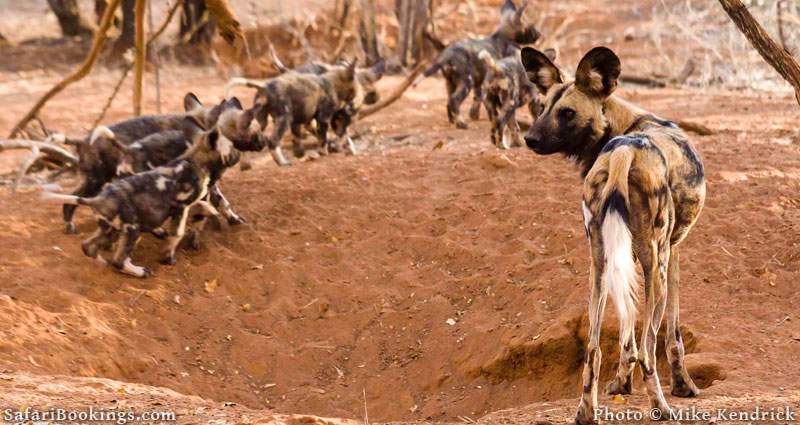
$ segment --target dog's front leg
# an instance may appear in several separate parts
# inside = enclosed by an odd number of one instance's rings
[[[326,119],[317,119],[317,138],[319,142],[320,149],[319,151],[321,155],[328,155],[330,151],[329,150],[329,144],[327,136],[329,123]]]
[[[168,236],[162,252],[161,264],[170,265],[175,264],[176,260],[175,255],[176,250],[182,239],[185,233],[187,220],[190,207],[187,206],[172,214],[169,227],[169,236]]]
[[[137,225],[133,224],[124,224],[121,233],[113,259],[112,264],[116,269],[124,273],[143,278],[151,275],[152,273],[148,268],[132,264],[131,255],[140,237],[140,231]]]
[[[239,225],[244,223],[247,221],[235,212],[233,210],[229,202],[224,195],[221,190],[218,182],[209,189],[209,199],[212,206],[217,208],[223,217],[225,217],[229,225]]]

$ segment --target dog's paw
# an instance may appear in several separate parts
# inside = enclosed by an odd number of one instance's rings
[[[235,214],[227,218],[227,220],[228,224],[232,226],[239,225],[246,223],[246,220],[240,216],[239,216]]]
[[[173,265],[176,263],[176,259],[174,254],[167,254],[164,256],[159,260],[160,264],[165,265]],[[147,270],[146,267],[145,270]]]
[[[76,227],[73,222],[67,222],[69,223],[65,223],[65,228],[64,230],[65,234],[77,234],[79,233]]]
[[[468,129],[468,125],[462,120],[458,120],[455,124],[456,128],[461,129]]]
[[[157,228],[151,231],[151,233],[157,238],[161,240],[165,239],[168,235],[167,231],[162,228]]]

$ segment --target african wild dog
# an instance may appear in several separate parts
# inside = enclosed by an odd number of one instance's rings
[[[360,86],[360,90],[356,90],[356,94],[364,97],[360,99],[355,99],[334,112],[330,125],[337,139],[346,138],[348,149],[352,154],[356,154],[355,146],[351,137],[347,134],[347,130],[356,117],[362,104],[369,105],[377,103],[380,98],[375,83],[381,79],[385,71],[385,61],[381,60],[369,68],[357,68],[355,74],[355,82]],[[313,62],[291,69],[285,66],[275,53],[274,49],[270,44],[270,53],[272,62],[282,74],[293,72],[304,74],[322,75],[329,72],[347,67],[348,63],[339,63],[332,65],[319,62]],[[253,88],[258,88],[264,85],[264,82],[242,78],[233,78],[225,85],[225,96],[228,97],[231,89],[237,86],[245,86]],[[338,143],[332,141],[330,145],[332,151],[338,151]],[[295,143],[295,154],[303,154]],[[300,139],[300,135],[293,134],[295,139]],[[313,131],[309,123],[308,129]]]
[[[666,350],[671,369],[671,393],[676,396],[691,397],[700,394],[684,366],[684,350],[679,323],[679,261],[678,248],[696,221],[703,206],[706,192],[703,164],[684,132],[673,123],[656,117],[613,95],[622,68],[618,58],[609,48],[597,47],[588,52],[579,63],[574,82],[565,82],[559,69],[542,53],[530,48],[522,49],[522,61],[533,82],[546,97],[544,110],[525,136],[526,144],[537,153],[544,155],[559,152],[580,162],[584,180],[583,211],[591,252],[589,323],[589,339],[583,373],[583,392],[576,419],[581,424],[594,422],[601,353],[599,346],[601,323],[607,294],[614,300],[620,319],[620,362],[616,376],[606,389],[611,394],[627,394],[631,392],[631,377],[637,362],[642,370],[651,406],[667,417],[669,409],[660,385],[656,365],[656,335],[666,309]],[[645,282],[645,307],[638,353],[634,334],[637,288],[634,258],[642,265]]]
[[[249,128],[255,112],[252,110],[244,111],[238,99],[227,100],[207,109],[192,92],[184,97],[185,114],[153,115],[133,118],[108,127],[102,126],[95,129],[85,141],[75,143],[79,159],[79,171],[83,178],[81,185],[72,193],[77,196],[90,197],[99,193],[103,185],[117,177],[119,172],[125,172],[125,166],[120,167],[125,146],[131,145],[141,139],[154,134],[167,131],[181,131],[185,116],[193,116],[208,127],[217,125],[225,136],[240,150],[261,150],[264,146],[263,136],[259,130]],[[215,206],[223,205],[223,213],[231,225],[245,222],[228,205],[218,188],[211,191]],[[175,146],[162,149],[160,153],[150,150],[150,154],[156,157],[138,165],[143,166],[149,162],[153,165],[158,165],[175,157],[167,158],[163,155],[171,155],[170,150],[185,148],[184,141],[177,140]],[[65,204],[62,209],[66,233],[78,233],[72,220],[76,205]]]
[[[363,100],[363,86],[356,81],[355,72],[357,63],[355,61],[344,67],[335,67],[331,70],[320,75],[289,72],[270,79],[260,86],[248,85],[257,89],[253,107],[260,109],[255,118],[261,126],[262,132],[266,129],[269,117],[273,117],[274,125],[272,133],[268,139],[268,143],[273,159],[280,165],[290,165],[283,155],[281,149],[281,141],[287,130],[291,129],[293,137],[293,150],[296,157],[302,158],[305,154],[301,141],[302,129],[314,120],[316,124],[316,135],[318,139],[321,153],[326,154],[329,150],[327,133],[336,112],[350,105],[354,108],[358,108]]]
[[[99,249],[110,245],[116,240],[116,249],[110,264],[117,270],[139,277],[146,277],[151,274],[150,269],[132,264],[131,255],[142,233],[160,228],[169,218],[170,222],[166,241],[162,254],[161,264],[174,264],[176,249],[185,233],[187,220],[191,206],[198,204],[211,214],[218,215],[217,211],[205,198],[213,176],[221,174],[224,169],[236,164],[239,159],[239,152],[227,138],[216,128],[206,132],[195,118],[188,116],[183,119],[186,135],[192,142],[192,146],[180,156],[166,164],[147,171],[119,179],[105,186],[99,194],[93,197],[85,197],[45,192],[44,199],[78,205],[86,205],[92,208],[98,223],[97,231],[81,244],[85,254],[105,264],[106,260],[98,254]]]
[[[523,106],[527,106],[533,119],[538,115],[539,104],[537,91],[528,78],[519,56],[519,50],[497,62],[488,51],[483,50],[479,54],[479,58],[484,61],[487,70],[483,85],[484,104],[492,124],[491,136],[492,142],[495,146],[504,149],[509,149],[509,144],[506,137],[506,126],[512,134],[514,146],[522,146],[522,139],[516,116],[517,109]],[[551,52],[555,58],[554,50],[547,51]]]
[[[493,58],[498,60],[511,54],[523,44],[531,44],[537,41],[540,34],[533,25],[524,25],[522,19],[529,0],[524,0],[518,9],[512,0],[506,0],[502,6],[500,23],[495,32],[485,38],[458,41],[448,46],[439,56],[435,63],[425,71],[421,78],[428,77],[441,70],[446,81],[448,98],[447,111],[449,121],[457,127],[464,129],[468,127],[461,116],[460,107],[472,89],[474,102],[470,110],[470,117],[474,120],[478,119],[484,95],[483,84],[487,69],[485,62],[478,57],[480,51],[487,51]]]

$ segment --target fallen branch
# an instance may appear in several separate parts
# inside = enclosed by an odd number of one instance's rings
[[[793,56],[775,42],[761,25],[756,20],[740,0],[718,0],[723,8],[739,29],[748,39],[766,62],[771,66],[794,88],[797,102],[800,106],[800,65]]]
[[[38,149],[42,153],[55,161],[71,165],[74,165],[78,163],[78,158],[66,149],[51,142],[45,141],[37,141],[21,139],[0,139],[0,151],[18,149],[26,149],[31,150]]]
[[[660,88],[666,87],[667,83],[662,79],[651,77],[642,76],[626,74],[622,74],[619,79],[621,82],[641,85]]]
[[[424,61],[416,66],[403,82],[396,87],[391,93],[376,104],[362,108],[358,116],[360,120],[390,105],[402,97],[403,93],[411,86],[416,78],[429,64]]]
[[[102,18],[98,29],[95,33],[91,49],[87,57],[81,66],[70,75],[50,89],[45,95],[40,98],[31,110],[15,125],[8,138],[13,138],[36,116],[47,101],[62,91],[69,85],[80,80],[88,74],[92,69],[107,38],[106,34],[113,20],[115,10],[119,5],[121,0],[110,0]]]
[[[40,157],[40,149],[38,145],[33,145],[31,149],[31,153],[29,157],[24,161],[23,161],[18,169],[16,178],[12,184],[12,192],[16,192],[17,188],[28,171],[31,167]]]

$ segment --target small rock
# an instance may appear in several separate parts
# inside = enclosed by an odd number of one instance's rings
[[[205,282],[204,285],[205,291],[208,293],[214,293],[218,286],[218,281],[215,277],[214,279]]]
[[[456,324],[457,322],[452,318],[448,318],[445,323],[451,326],[457,325]]]

